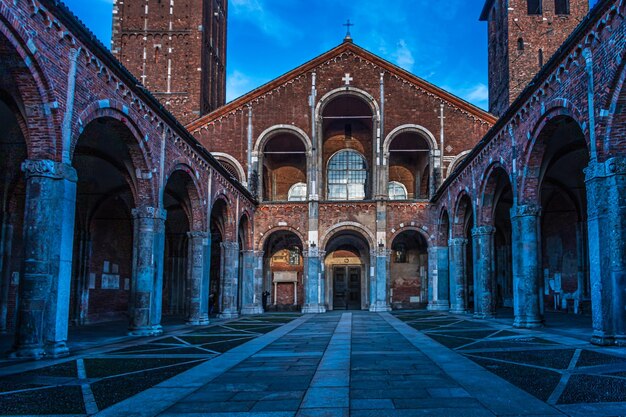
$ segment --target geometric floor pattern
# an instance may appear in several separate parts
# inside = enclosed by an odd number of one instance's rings
[[[82,355],[54,365],[14,375],[0,376],[0,415],[92,415],[149,388],[253,339],[271,331],[297,318],[300,314],[266,314],[261,316],[246,317],[223,324],[196,328],[171,336],[149,339],[142,343],[121,347],[113,347],[109,350],[92,355]]]
[[[469,317],[455,316],[444,313],[422,311],[396,312],[394,316],[436,341],[473,361],[493,373],[550,405],[560,405],[589,403],[626,402],[626,358],[618,353],[625,350],[615,348],[613,352],[606,348],[598,349],[586,344],[577,347],[540,337],[541,331],[516,330],[510,327],[503,329],[495,328],[490,321],[475,321]]]

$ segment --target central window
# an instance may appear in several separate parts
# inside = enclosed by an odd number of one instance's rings
[[[328,163],[328,200],[364,200],[366,195],[367,173],[367,166],[365,158],[359,153],[353,150],[341,150],[331,157]]]

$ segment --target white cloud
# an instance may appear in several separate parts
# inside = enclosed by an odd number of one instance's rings
[[[488,100],[489,94],[488,88],[484,83],[479,83],[472,88],[464,95],[466,100],[473,102],[480,102]]]
[[[229,13],[233,13],[239,17],[248,21],[259,28],[262,32],[271,37],[284,44],[291,44],[290,40],[300,35],[297,29],[282,19],[274,13],[265,5],[263,0],[230,0]]]
[[[227,103],[249,92],[252,88],[253,80],[249,77],[239,71],[236,70],[229,74],[228,73],[226,90],[227,96]]]
[[[397,48],[392,55],[396,64],[407,71],[412,72],[415,62],[412,52],[407,45],[405,40],[401,39],[398,43]]]

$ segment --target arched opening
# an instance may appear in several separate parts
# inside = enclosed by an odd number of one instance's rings
[[[432,151],[428,141],[424,138],[423,134],[411,130],[407,130],[396,135],[392,140],[389,146],[389,181],[402,184],[406,189],[408,199],[428,199],[431,192],[431,171],[430,173]]]
[[[464,258],[460,260],[463,267],[463,274],[462,283],[464,290],[464,305],[462,309],[474,314],[475,299],[474,298],[475,291],[474,282],[474,256],[472,230],[474,227],[474,213],[471,200],[468,194],[464,194],[459,201],[457,209],[455,231],[461,239],[464,239],[465,248],[461,255]]]
[[[302,254],[303,246],[301,239],[295,233],[288,231],[276,231],[267,238],[264,244],[264,269],[263,285],[265,296],[265,311],[300,311],[301,307],[304,302],[304,294],[303,279],[304,267]]]
[[[491,310],[481,313],[494,313],[496,308],[513,307],[512,257],[512,240],[511,209],[513,205],[513,196],[511,183],[507,172],[501,167],[495,167],[491,172],[483,194],[484,224],[495,227],[492,250],[493,262],[492,282],[485,285],[483,294],[475,294],[479,297],[484,297],[484,291],[491,291],[491,306],[482,306]]]
[[[587,205],[584,169],[589,165],[589,156],[584,135],[577,122],[568,117],[555,117],[543,129],[540,138],[544,147],[541,168],[540,194],[542,211],[541,226],[541,242],[543,281],[543,298],[546,309],[582,313],[590,313],[590,286],[587,227]]]
[[[164,316],[175,316],[184,317],[189,314],[189,307],[187,303],[187,293],[192,290],[189,285],[189,275],[192,268],[190,233],[193,229],[193,200],[198,198],[194,182],[188,173],[182,170],[176,170],[168,179],[164,190],[163,203],[167,213],[165,224],[165,257],[162,298],[163,296],[162,311]]]
[[[525,46],[523,38],[519,37],[517,41],[517,47],[518,51],[523,51],[525,48]]]
[[[370,259],[370,248],[365,238],[359,232],[349,230],[338,232],[327,243],[324,264],[327,279],[326,294],[330,310],[357,310],[366,309],[369,305],[367,296],[369,283],[369,267],[374,264]]]
[[[133,135],[126,126],[114,118],[102,117],[88,124],[79,138],[74,151],[73,163],[78,175],[76,206],[76,214],[70,308],[70,318],[74,324],[84,324],[129,318],[129,302],[133,269],[133,222],[131,210],[136,204],[132,187],[134,168],[128,144],[134,141]]]
[[[224,255],[223,244],[225,240],[228,215],[228,207],[224,199],[218,199],[213,205],[210,218],[211,249],[209,287],[209,312],[211,316],[215,316],[222,312],[223,301],[222,298],[223,293],[222,291],[223,285],[222,281],[224,274]]]
[[[0,171],[2,175],[0,183],[0,333],[14,332],[16,324],[16,313],[22,256],[22,232],[24,220],[25,198],[25,181],[20,166],[23,161],[27,159],[27,147],[23,132],[18,121],[21,116],[16,104],[8,93],[0,92],[0,124],[2,128],[0,134]],[[0,82],[0,88],[4,88],[4,83],[9,82],[10,78],[3,73]]]
[[[230,175],[233,178],[240,182],[243,182],[244,180],[241,176],[238,169],[231,161],[221,158],[217,158],[219,162],[225,169]]]
[[[414,230],[407,230],[398,234],[394,239],[391,246],[390,273],[391,301],[392,309],[420,308],[425,306],[428,300],[427,296],[428,286],[428,243],[422,234]]]
[[[322,170],[325,176],[326,188],[325,192],[328,200],[363,200],[371,198],[373,185],[371,171],[374,150],[373,145],[374,124],[372,109],[359,95],[343,94],[333,99],[324,108],[322,114]]]
[[[262,179],[263,201],[301,201],[306,200],[307,166],[307,161],[306,148],[304,142],[293,133],[280,131],[265,142],[263,149],[262,161]],[[298,200],[290,200],[290,191],[295,184],[305,184],[304,191],[304,199]]]

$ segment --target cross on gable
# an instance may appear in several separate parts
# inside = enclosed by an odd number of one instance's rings
[[[345,83],[346,86],[349,86],[351,81],[355,80],[350,75],[350,73],[346,73],[344,77],[342,79]]]

